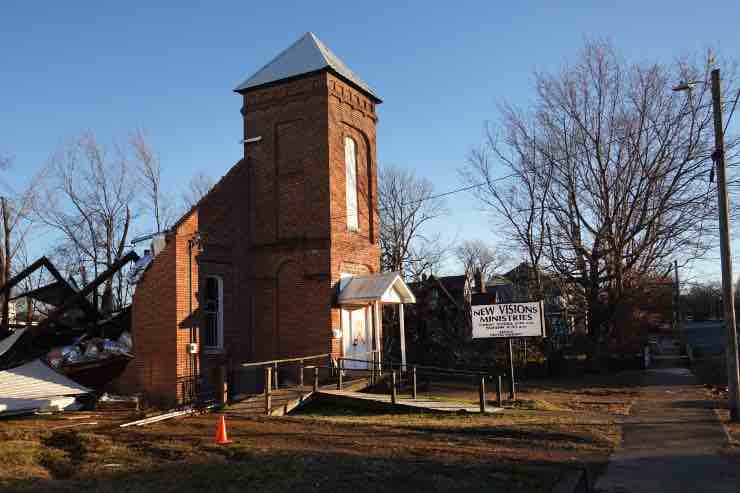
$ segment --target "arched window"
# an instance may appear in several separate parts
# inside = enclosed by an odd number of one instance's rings
[[[207,276],[205,285],[203,309],[204,321],[203,331],[201,335],[203,348],[217,349],[221,349],[223,345],[223,282],[221,278],[217,276]]]
[[[357,161],[356,142],[350,137],[345,137],[345,158],[346,180],[346,198],[347,226],[349,230],[354,231],[359,230],[358,204]]]

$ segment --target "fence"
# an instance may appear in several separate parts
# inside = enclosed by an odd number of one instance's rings
[[[207,383],[202,375],[190,376],[178,377],[176,382],[178,395],[178,400],[180,404],[198,406],[206,405],[212,403],[216,400],[216,395],[215,388]]]

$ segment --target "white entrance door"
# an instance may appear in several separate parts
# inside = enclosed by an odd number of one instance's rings
[[[370,357],[369,353],[372,347],[372,339],[370,311],[367,307],[356,309],[342,309],[342,315],[343,341],[344,357],[362,361],[344,361],[344,368],[367,369],[369,364],[362,362],[363,361],[369,361]]]

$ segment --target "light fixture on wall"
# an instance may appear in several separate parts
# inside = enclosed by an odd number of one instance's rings
[[[248,138],[240,140],[239,143],[242,144],[256,143],[261,141],[262,140],[262,136],[258,136],[256,137]]]

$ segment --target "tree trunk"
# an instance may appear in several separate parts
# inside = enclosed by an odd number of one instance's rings
[[[9,212],[6,197],[0,198],[0,206],[2,209],[3,233],[4,237],[3,248],[3,257],[2,274],[0,280],[0,284],[4,286],[10,277],[10,258],[11,254],[10,239],[10,229]],[[7,293],[2,299],[2,324],[0,330],[3,334],[9,333],[9,299],[12,293]]]
[[[31,324],[33,319],[34,310],[34,306],[32,298],[28,297],[26,299],[26,316],[25,320],[27,328],[28,326],[29,328]]]

